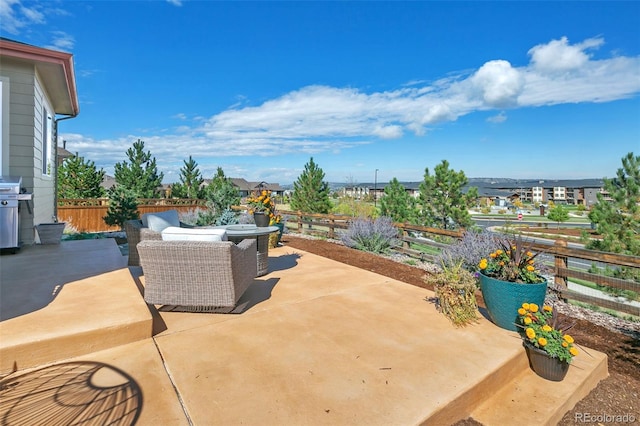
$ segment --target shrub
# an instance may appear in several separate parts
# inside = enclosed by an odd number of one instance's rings
[[[226,208],[216,220],[215,223],[218,226],[236,224],[238,223],[238,219],[237,214],[232,209],[228,208]]]
[[[480,232],[472,231],[467,231],[461,240],[454,244],[444,249],[441,254],[437,256],[435,260],[436,264],[443,265],[450,267],[454,266],[458,263],[461,263],[462,267],[471,272],[477,271],[477,265],[482,258],[495,249],[496,245],[495,235],[486,230]]]
[[[341,240],[346,246],[376,253],[385,253],[391,247],[397,243],[398,230],[393,225],[391,218],[387,217],[381,217],[374,220],[362,219],[362,218],[354,220],[350,225],[347,231],[341,235]]]

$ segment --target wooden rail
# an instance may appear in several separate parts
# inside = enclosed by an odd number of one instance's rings
[[[640,294],[640,284],[634,281],[615,278],[568,268],[568,259],[578,259],[601,263],[614,267],[640,268],[640,257],[568,247],[566,241],[558,240],[554,245],[524,240],[534,250],[554,257],[554,286],[562,298],[579,301],[630,314],[640,317],[640,308],[630,304],[575,292],[567,289],[567,278],[574,278],[592,282],[602,287],[633,291]],[[435,256],[414,248],[418,244],[432,247],[438,250],[445,248],[451,243],[462,238],[464,232],[433,228],[403,223],[395,223],[401,244],[394,250],[422,260],[433,261]],[[107,214],[108,199],[96,200],[60,200],[58,207],[58,220],[68,222],[80,232],[93,232],[118,231],[118,227],[110,227],[105,224],[103,218]],[[287,229],[303,233],[335,239],[339,238],[339,231],[347,229],[354,218],[346,215],[316,214],[281,210],[278,212],[287,218]],[[141,200],[138,209],[139,214],[174,209],[183,212],[204,207],[204,200],[151,199],[153,200]],[[416,234],[426,238],[416,238]],[[233,209],[243,210],[241,206]]]

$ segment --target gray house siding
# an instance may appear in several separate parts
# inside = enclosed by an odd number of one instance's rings
[[[8,141],[2,140],[9,147],[3,146],[3,157],[8,154],[8,169],[3,165],[3,174],[22,177],[22,186],[34,195],[31,203],[32,211],[30,214],[23,202],[20,208],[20,238],[23,244],[33,244],[35,240],[34,224],[51,222],[54,214],[54,173],[55,161],[51,161],[51,169],[43,171],[43,110],[47,110],[52,118],[54,117],[53,109],[34,66],[28,63],[2,58],[2,76],[9,81],[9,124]]]

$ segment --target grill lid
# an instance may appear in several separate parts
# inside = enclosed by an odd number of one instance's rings
[[[0,176],[0,194],[19,194],[22,183],[22,177],[10,176]]]

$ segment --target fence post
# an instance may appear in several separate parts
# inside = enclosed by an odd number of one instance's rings
[[[554,257],[554,261],[556,270],[554,277],[554,283],[558,286],[562,286],[565,290],[567,287],[567,278],[563,275],[559,275],[559,268],[568,268],[568,259],[564,256],[560,256],[556,254]],[[568,243],[564,240],[556,240],[554,245],[557,247],[561,247],[566,248]]]
[[[402,228],[403,242],[403,248],[406,249],[410,249],[411,247],[411,243],[405,239],[408,237],[409,233],[406,229]]]
[[[332,216],[329,221],[329,232],[328,236],[330,239],[334,239],[335,237],[335,220]]]
[[[303,232],[302,215],[302,214],[299,210],[297,213],[298,229],[298,233],[302,234]]]

